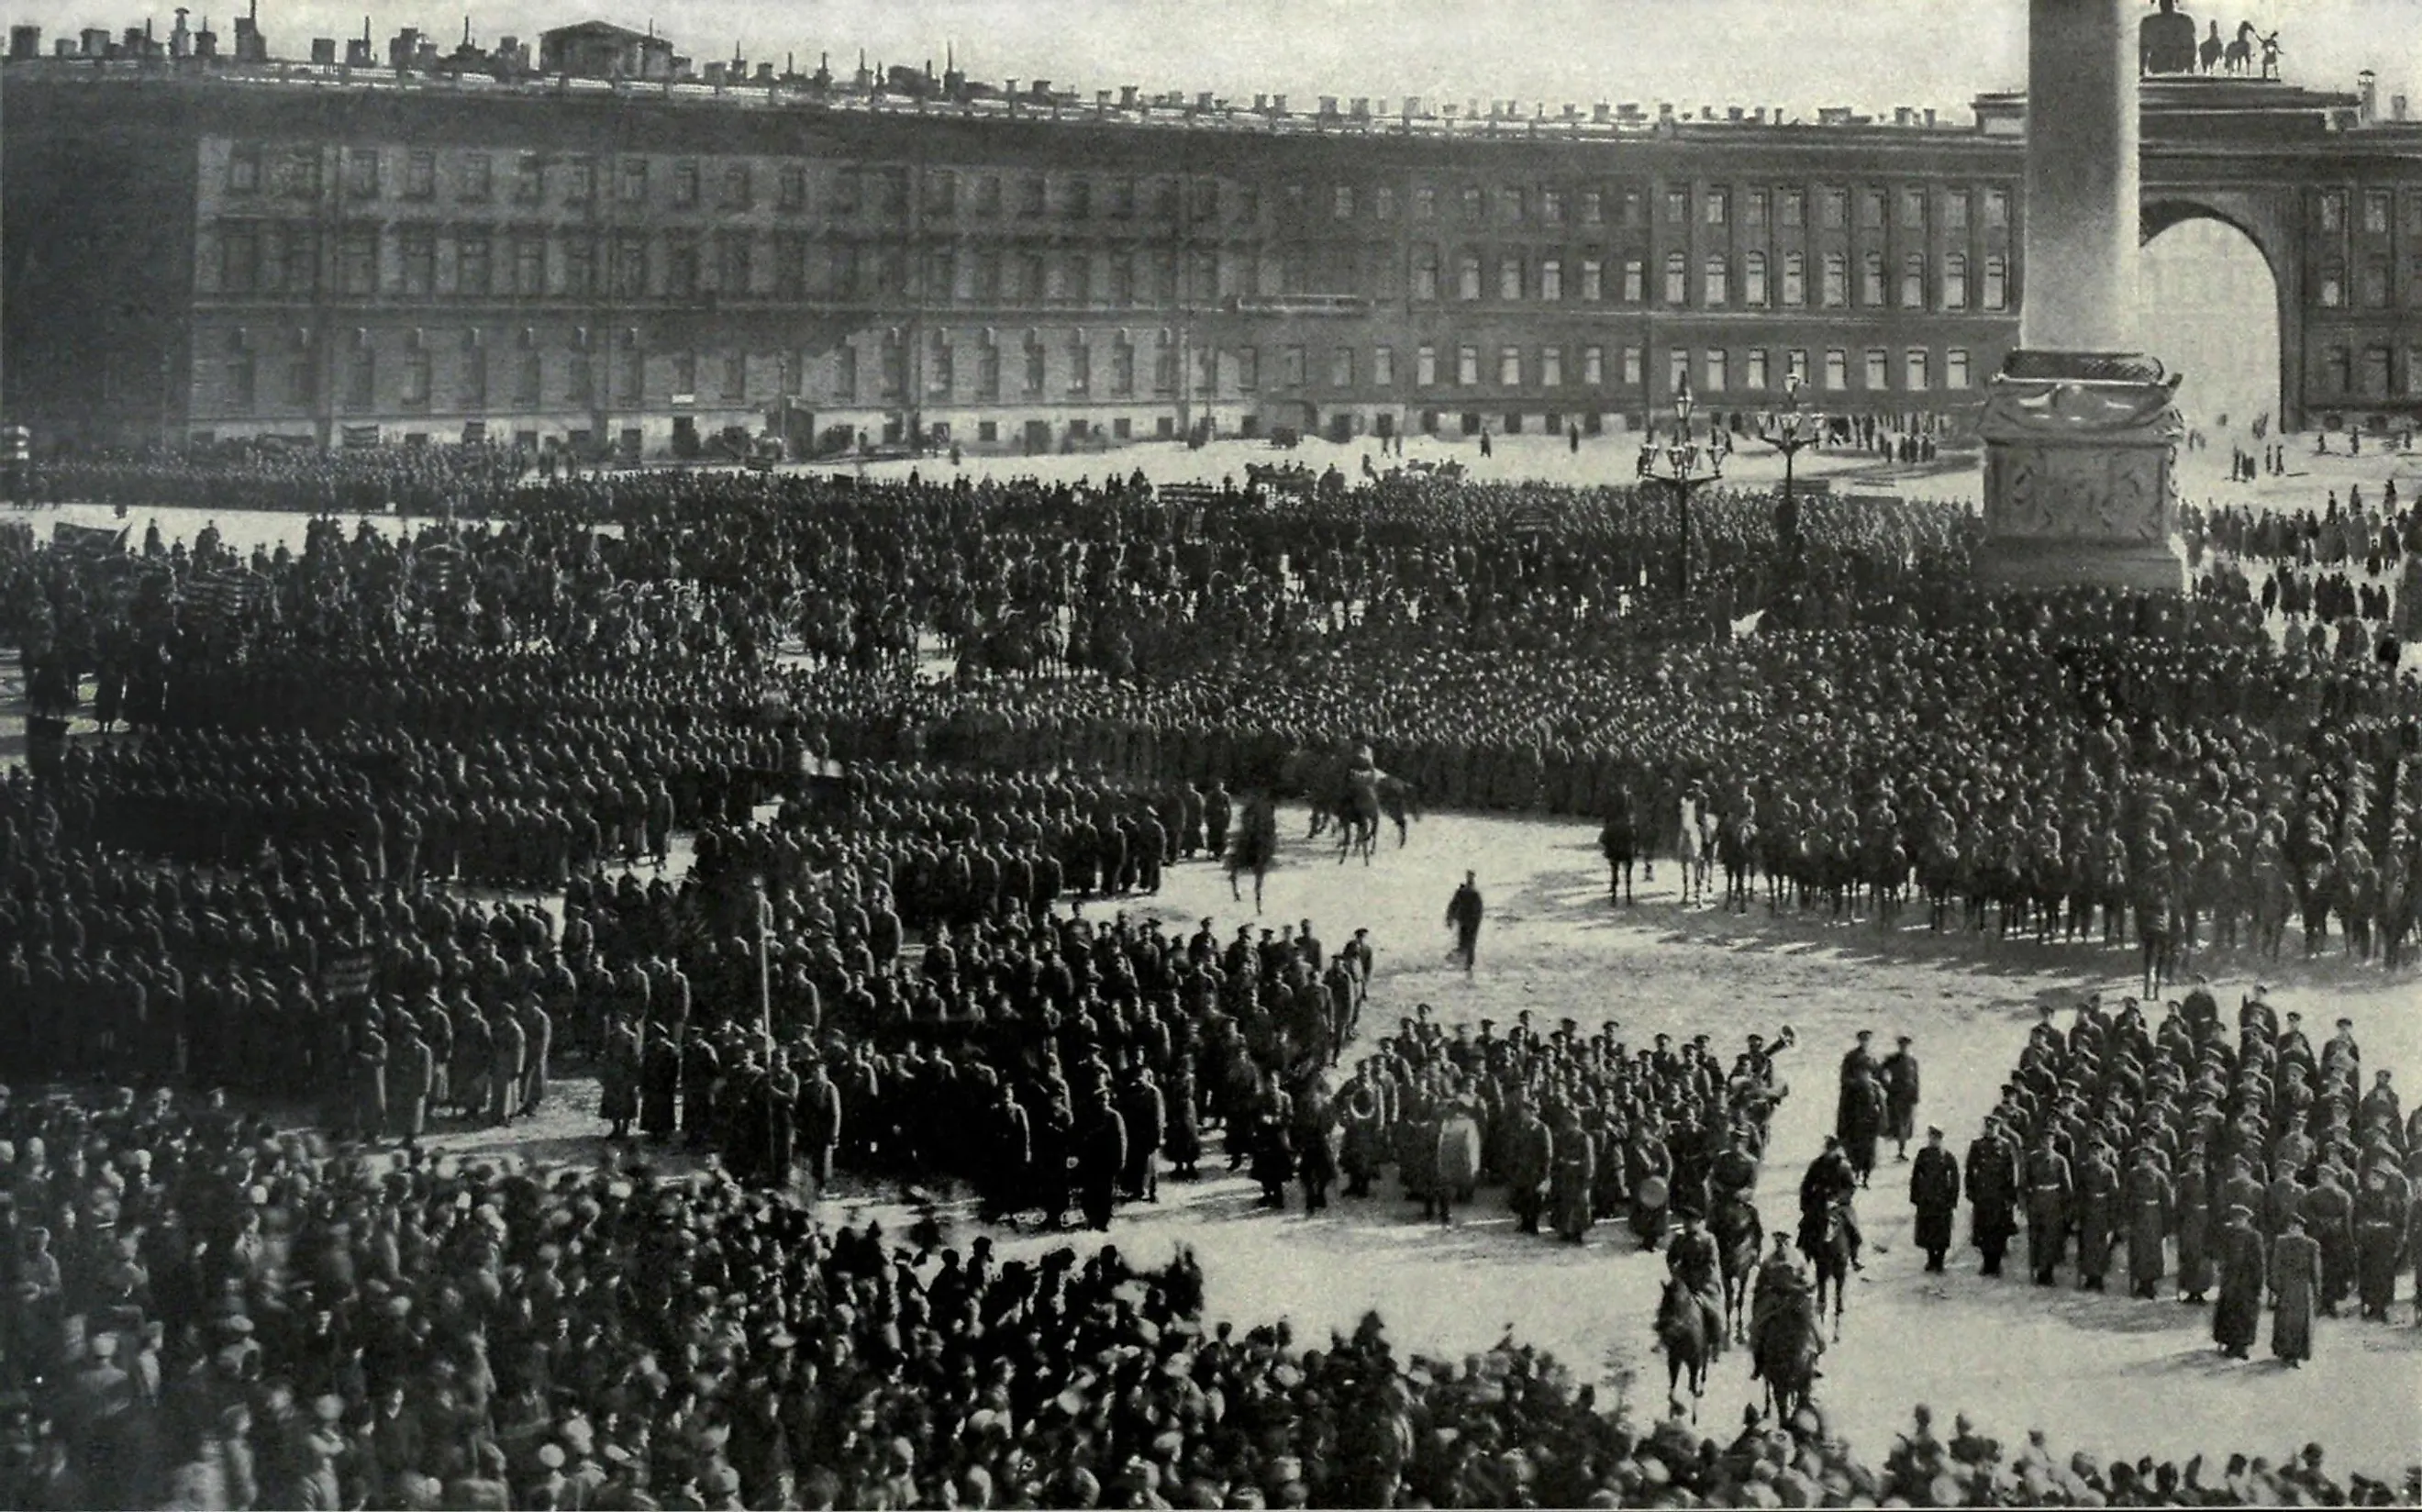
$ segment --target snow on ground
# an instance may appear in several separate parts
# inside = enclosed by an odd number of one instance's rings
[[[1794,1222],[1797,1179],[1832,1125],[1834,1064],[1858,1028],[1912,1035],[1927,1079],[1919,1122],[1939,1124],[1962,1154],[2017,1054],[2038,1002],[2070,1005],[2085,988],[2129,992],[2131,958],[2121,952],[1928,935],[1921,921],[1889,934],[1865,921],[1842,925],[1680,906],[1667,867],[1628,910],[1611,907],[1589,825],[1492,816],[1433,815],[1369,866],[1335,864],[1328,845],[1299,843],[1301,813],[1289,812],[1283,862],[1268,878],[1262,922],[1311,921],[1326,941],[1369,927],[1378,954],[1364,1033],[1380,1034],[1423,1001],[1444,1024],[1576,1017],[1591,1028],[1612,1015],[1630,1042],[1706,1032],[1728,1055],[1746,1034],[1793,1026],[1801,1043],[1781,1067],[1795,1089],[1779,1112],[1759,1202],[1769,1229]],[[2209,1340],[2209,1309],[2029,1285],[2020,1263],[1998,1282],[1976,1278],[1974,1252],[1955,1250],[1948,1275],[1927,1276],[1911,1242],[1906,1171],[1887,1154],[1874,1189],[1858,1203],[1871,1249],[1818,1393],[1837,1430],[1880,1457],[1916,1402],[1966,1412],[2006,1443],[2039,1426],[2062,1454],[2284,1454],[2319,1440],[2340,1468],[2386,1474],[2422,1457],[2422,1333],[2400,1300],[2394,1327],[2326,1318],[2306,1368],[2222,1362]],[[1215,1155],[1197,1184],[1164,1180],[1160,1205],[1123,1207],[1109,1240],[1147,1265],[1190,1246],[1205,1267],[1212,1314],[1245,1325],[1285,1316],[1308,1347],[1376,1307],[1405,1350],[1455,1358],[1513,1332],[1658,1411],[1667,1392],[1652,1328],[1662,1258],[1640,1253],[1622,1221],[1601,1222],[1583,1248],[1516,1234],[1500,1190],[1485,1190],[1451,1229],[1423,1222],[1389,1182],[1373,1200],[1336,1200],[1326,1216],[1266,1213]],[[2422,986],[2375,969],[2224,957],[2203,963],[2225,1003],[2259,979],[2310,1021],[2352,1016],[2369,1064],[2422,1079]],[[452,1131],[435,1142],[461,1155],[578,1161],[605,1158],[593,1080],[571,1078],[541,1119],[509,1131]],[[1223,937],[1254,917],[1213,865],[1173,867],[1159,897],[1088,904],[1088,912],[1157,917],[1188,933],[1206,915]],[[1446,961],[1445,901],[1469,868],[1489,901],[1477,969],[1469,976]],[[1738,1348],[1717,1363],[1699,1414],[1703,1428],[1725,1431],[1759,1394]],[[829,1210],[903,1230],[911,1213],[893,1191],[852,1185]],[[1028,1256],[1091,1236],[993,1232],[1005,1256]],[[978,1232],[963,1201],[943,1205],[953,1243]]]
[[[1408,847],[1341,868],[1325,847],[1290,843],[1266,891],[1267,922],[1311,919],[1325,940],[1370,927],[1379,960],[1364,1030],[1375,1034],[1423,1001],[1445,1022],[1618,1018],[1628,1039],[1706,1032],[1727,1055],[1746,1033],[1793,1025],[1801,1043],[1783,1067],[1797,1090],[1780,1110],[1761,1203],[1769,1227],[1792,1222],[1797,1177],[1832,1125],[1833,1065],[1857,1028],[1912,1035],[1927,1076],[1920,1123],[1939,1123],[1962,1152],[2014,1060],[2038,1001],[2068,1005],[2085,988],[2128,992],[2132,959],[2116,952],[1875,929],[1679,907],[1668,869],[1631,909],[1612,909],[1588,825],[1445,814],[1417,824]],[[1905,1169],[1887,1164],[1860,1206],[1871,1251],[1818,1398],[1864,1453],[1881,1456],[1916,1402],[1974,1414],[1981,1429],[2008,1441],[2041,1426],[2056,1448],[2100,1454],[2288,1453],[2310,1439],[2325,1442],[2337,1468],[2388,1473],[2422,1457],[2422,1333],[2400,1300],[2396,1327],[2325,1319],[2307,1368],[2221,1362],[2209,1341],[2207,1310],[2030,1284],[1975,1278],[1974,1252],[1955,1251],[1950,1275],[1927,1277],[1911,1246]],[[1250,1187],[1211,1160],[1200,1184],[1164,1183],[1161,1205],[1123,1212],[1110,1238],[1147,1263],[1190,1245],[1203,1260],[1215,1315],[1248,1322],[1286,1315],[1309,1344],[1378,1307],[1403,1347],[1450,1355],[1486,1346],[1507,1331],[1552,1349],[1585,1375],[1603,1373],[1653,1410],[1665,1394],[1662,1362],[1649,1352],[1661,1258],[1637,1254],[1622,1223],[1601,1224],[1584,1249],[1515,1234],[1499,1192],[1487,1192],[1452,1229],[1423,1224],[1394,1195],[1338,1203],[1321,1218],[1256,1211]],[[2204,962],[2225,1003],[2259,977],[2313,1025],[2351,1015],[2370,1065],[2394,1068],[2410,1099],[2422,1083],[2422,985],[2332,957],[2313,966],[2219,957]],[[464,1155],[579,1161],[605,1158],[593,1079],[570,1077],[542,1117],[508,1131],[448,1131],[436,1143]],[[1211,865],[1175,867],[1161,896],[1122,905],[1187,929],[1207,914],[1224,935],[1250,917]],[[2397,465],[2384,457],[2306,459],[2309,442],[2290,442],[2291,457],[2312,476],[2239,487],[2236,496],[2297,506],[2359,479],[2368,495]],[[1464,869],[1475,870],[1490,906],[1477,970],[1469,976],[1446,964],[1445,901]],[[1700,1418],[1709,1431],[1725,1430],[1756,1394],[1738,1349],[1716,1366]],[[302,541],[302,516],[217,513],[233,544]],[[1566,451],[1525,437],[1498,446],[1505,476],[1535,476]],[[1182,448],[1142,448],[1081,463],[1073,476],[1189,455]],[[907,1214],[890,1193],[859,1189],[834,1209],[880,1215],[895,1232]],[[135,510],[127,523],[189,538],[204,512]],[[1935,478],[1910,492],[1973,497],[1973,481]],[[1065,1237],[1003,1234],[1009,1253],[1033,1253]],[[37,515],[109,524],[106,507],[72,506]],[[10,727],[21,717],[12,668],[0,677]],[[1310,442],[1296,456],[1320,466],[1324,449],[1354,465],[1347,450]],[[1583,444],[1583,462],[1617,458],[1612,439]],[[2223,492],[2225,458],[2194,454]]]
[[[1668,868],[1629,910],[1611,908],[1590,826],[1494,817],[1434,816],[1370,867],[1334,865],[1324,846],[1292,845],[1266,890],[1267,922],[1311,919],[1326,941],[1369,926],[1379,953],[1366,1034],[1427,1001],[1442,1022],[1581,1019],[1618,1018],[1629,1042],[1706,1032],[1727,1056],[1747,1033],[1793,1025],[1801,1043],[1782,1066],[1795,1090],[1779,1113],[1760,1201],[1769,1229],[1794,1221],[1798,1176],[1831,1127],[1835,1063],[1858,1028],[1912,1035],[1927,1076],[1920,1122],[1940,1124],[1961,1153],[2014,1062],[2038,1002],[2071,1003],[2085,987],[2128,992],[2131,959],[2115,951],[1930,937],[1920,922],[1888,935],[1868,922],[1841,926],[1679,906]],[[2318,1439],[2345,1465],[2383,1473],[2422,1457],[2422,1329],[2323,1320],[2317,1359],[2303,1370],[2221,1362],[2210,1341],[2208,1309],[2031,1286],[2026,1279],[1979,1280],[1973,1252],[1955,1251],[1949,1275],[1928,1277],[1911,1244],[1906,1173],[1887,1157],[1860,1209],[1873,1252],[1820,1382],[1820,1400],[1853,1441],[1880,1456],[1916,1402],[1970,1413],[2005,1441],[2041,1425],[2058,1447],[2103,1454],[2281,1453]],[[1581,1371],[1636,1372],[1629,1394],[1654,1408],[1666,1394],[1662,1361],[1648,1353],[1662,1257],[1637,1254],[1626,1226],[1602,1223],[1584,1249],[1517,1234],[1497,1191],[1444,1230],[1392,1197],[1338,1204],[1322,1218],[1255,1211],[1250,1185],[1230,1177],[1191,1189],[1165,1181],[1163,1206],[1120,1218],[1111,1238],[1146,1262],[1190,1244],[1203,1260],[1215,1312],[1244,1320],[1286,1315],[1311,1343],[1377,1306],[1406,1347],[1452,1354],[1487,1346],[1506,1331],[1552,1349]],[[2321,1021],[2351,1015],[2370,1065],[2398,1068],[2400,1085],[2422,1075],[2422,996],[2414,980],[2332,961],[2258,967],[2274,1000]],[[1178,867],[1162,898],[1126,906],[1188,929],[1205,914],[1224,935],[1247,918],[1214,867]],[[1447,897],[1465,869],[1474,870],[1490,905],[1476,972],[1447,965]],[[1701,1423],[1723,1428],[1757,1395],[1742,1351],[1733,1350],[1712,1374]],[[2225,1002],[2253,984],[2257,963],[2229,958],[2206,964]]]

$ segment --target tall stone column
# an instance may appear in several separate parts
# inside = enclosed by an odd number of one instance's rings
[[[2178,382],[2158,360],[2134,352],[2140,209],[2137,0],[2031,0],[2021,341],[1989,388],[1979,429],[1986,445],[1986,543],[1979,576],[2001,587],[2088,586],[2180,591],[2187,585],[2183,556],[2174,537],[2177,511],[2173,463],[2185,428],[2173,402]]]
[[[2022,240],[2025,279],[2020,346],[2033,351],[2083,352],[2128,350],[2134,323],[2140,204],[2140,96],[2136,44],[2131,24],[2142,0],[2031,0]]]

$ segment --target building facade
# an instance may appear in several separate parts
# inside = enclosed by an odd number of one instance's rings
[[[626,50],[666,79],[225,62],[193,55],[17,55],[5,74],[6,409],[44,437],[492,440],[647,457],[690,454],[731,428],[776,428],[801,455],[862,436],[1014,449],[1189,433],[1636,431],[1688,382],[1704,412],[1747,415],[1773,406],[1795,372],[1806,404],[1832,414],[1960,418],[2017,338],[2023,102],[1987,96],[1973,121],[1647,118],[1628,108],[1559,117],[1323,107],[1007,92],[907,74],[883,86],[713,64],[703,83],[654,39],[571,28],[541,44],[544,59]],[[2226,220],[2255,237],[2279,278],[2285,419],[2422,413],[2422,132],[2371,119],[2354,97],[2186,81],[2148,88],[2147,228],[2194,213]]]

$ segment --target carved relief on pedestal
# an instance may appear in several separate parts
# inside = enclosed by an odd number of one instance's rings
[[[1991,538],[2158,543],[2171,535],[2175,515],[2167,456],[2152,450],[2030,445],[1996,447],[1988,461],[1986,523]]]
[[[2173,461],[2185,428],[2173,402],[2178,380],[2014,376],[2006,371],[1992,383],[1978,428],[1988,446],[1986,524],[1990,538],[2149,543],[2167,541],[2177,517]]]

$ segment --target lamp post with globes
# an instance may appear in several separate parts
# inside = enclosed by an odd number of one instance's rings
[[[1692,394],[1686,376],[1675,394],[1675,425],[1672,444],[1659,449],[1652,433],[1644,443],[1639,463],[1640,480],[1659,483],[1671,490],[1676,501],[1680,538],[1676,578],[1679,598],[1686,606],[1691,595],[1691,500],[1698,489],[1722,479],[1721,455],[1712,445],[1704,450],[1691,439]]]
[[[1820,414],[1803,414],[1800,406],[1801,376],[1796,370],[1787,374],[1785,383],[1785,406],[1781,412],[1763,415],[1756,433],[1759,439],[1782,454],[1785,467],[1782,496],[1775,514],[1777,533],[1783,546],[1786,571],[1798,565],[1801,547],[1798,510],[1794,486],[1794,461],[1799,450],[1817,443],[1824,418]]]

